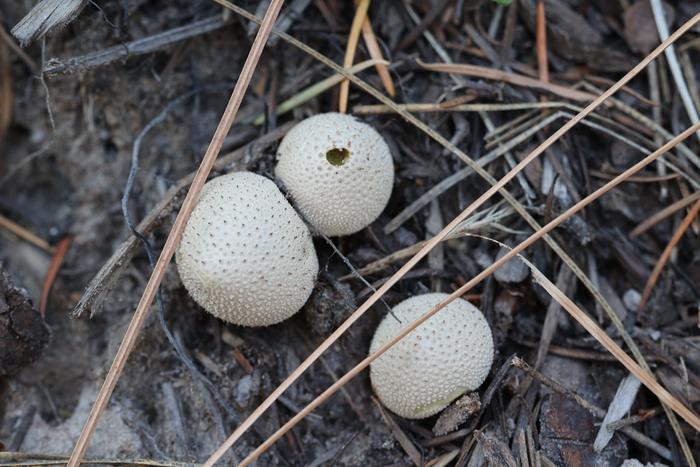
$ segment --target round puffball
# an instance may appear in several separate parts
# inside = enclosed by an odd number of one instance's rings
[[[238,172],[216,178],[206,183],[184,231],[176,256],[178,270],[183,283],[194,300],[210,313],[225,321],[242,326],[267,326],[283,321],[298,311],[307,300],[313,288],[318,270],[316,253],[308,228],[272,181],[264,177],[249,172]]]
[[[275,171],[277,178],[283,183],[302,214],[318,233],[328,236],[340,236],[355,233],[371,224],[385,208],[392,192],[394,173],[393,160],[388,146],[382,137],[375,129],[352,116],[338,113],[325,113],[308,118],[297,125],[285,136],[278,149],[278,161]]]
[[[475,390],[484,382],[492,365],[494,348],[490,326],[481,312],[468,302],[457,298],[402,339],[370,365],[370,380],[375,392],[384,405],[393,412],[405,418],[416,419],[428,417],[440,411],[465,392]],[[449,295],[442,293],[431,293],[409,298],[393,308],[393,315],[387,314],[376,330],[370,348],[370,354],[396,336],[402,328],[429,311]]]

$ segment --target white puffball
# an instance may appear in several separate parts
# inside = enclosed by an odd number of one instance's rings
[[[349,235],[364,228],[377,219],[387,204],[393,187],[394,168],[390,150],[383,138],[375,129],[352,116],[338,113],[327,113],[314,116],[299,123],[283,139],[278,150],[278,163],[275,169],[276,176],[283,183],[305,218],[319,233],[329,236]]]
[[[264,177],[249,172],[237,172],[215,178],[205,184],[199,201],[188,222],[176,254],[177,265],[183,283],[194,300],[210,313],[227,322],[245,326],[264,326],[274,324],[289,318],[301,308],[311,293],[318,270],[318,263],[312,239],[307,227],[272,181]]]
[[[457,298],[402,339],[370,365],[370,378],[374,390],[384,405],[393,412],[403,417],[412,419],[428,417],[440,411],[465,392],[474,390],[480,386],[488,375],[493,359],[494,348],[490,326],[482,313],[474,306],[465,300]],[[396,336],[401,329],[429,311],[449,295],[442,293],[431,293],[409,298],[393,308],[394,316],[387,314],[376,330],[370,348],[370,354]]]

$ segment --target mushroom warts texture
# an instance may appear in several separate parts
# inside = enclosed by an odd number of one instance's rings
[[[398,342],[370,365],[370,379],[375,392],[384,405],[393,412],[406,418],[416,419],[428,417],[440,411],[465,392],[475,390],[483,383],[489,372],[493,361],[494,347],[490,326],[481,312],[466,300],[456,299]],[[428,311],[449,295],[442,293],[429,293],[407,299],[393,308],[394,317],[389,314],[382,321],[375,332],[370,348],[370,354],[397,335],[402,328]]]
[[[377,219],[388,203],[393,188],[394,168],[389,147],[379,133],[369,125],[349,115],[336,113],[326,113],[311,117],[299,123],[283,139],[278,149],[278,161],[274,174],[284,185],[304,217],[318,233],[329,236],[349,235],[364,228]]]
[[[289,318],[303,306],[312,291],[318,270],[318,262],[310,233],[305,224],[272,181],[262,176],[246,172],[239,172],[222,176],[207,182],[186,227],[176,254],[176,261],[183,284],[197,303],[214,316],[231,323],[246,326],[263,326],[275,324]]]

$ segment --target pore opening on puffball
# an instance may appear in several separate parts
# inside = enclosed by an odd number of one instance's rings
[[[350,157],[350,153],[347,149],[343,148],[333,148],[326,152],[326,158],[329,163],[334,166],[341,166],[345,164]]]

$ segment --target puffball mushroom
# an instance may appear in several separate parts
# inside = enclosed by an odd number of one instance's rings
[[[206,183],[188,222],[176,254],[176,261],[183,284],[197,303],[214,316],[231,323],[246,326],[267,326],[286,320],[301,308],[311,293],[318,270],[318,262],[310,233],[305,224],[272,181],[264,177],[249,172],[238,172],[216,178]]]
[[[382,137],[374,128],[349,115],[337,113],[324,113],[309,118],[296,125],[284,138],[278,147],[278,161],[274,174],[285,186],[300,211],[306,219],[319,233],[329,236],[349,235],[366,227],[378,217],[386,206],[392,192],[394,172],[393,160],[388,146]]]
[[[474,390],[480,386],[487,376],[492,365],[494,348],[490,326],[482,313],[467,301],[457,298],[398,342],[370,365],[370,380],[375,392],[386,407],[400,416],[411,419],[426,418],[440,411],[465,392]],[[393,315],[388,313],[376,330],[370,348],[370,354],[395,337],[401,329],[429,311],[449,295],[442,293],[430,293],[409,298],[393,308]]]

